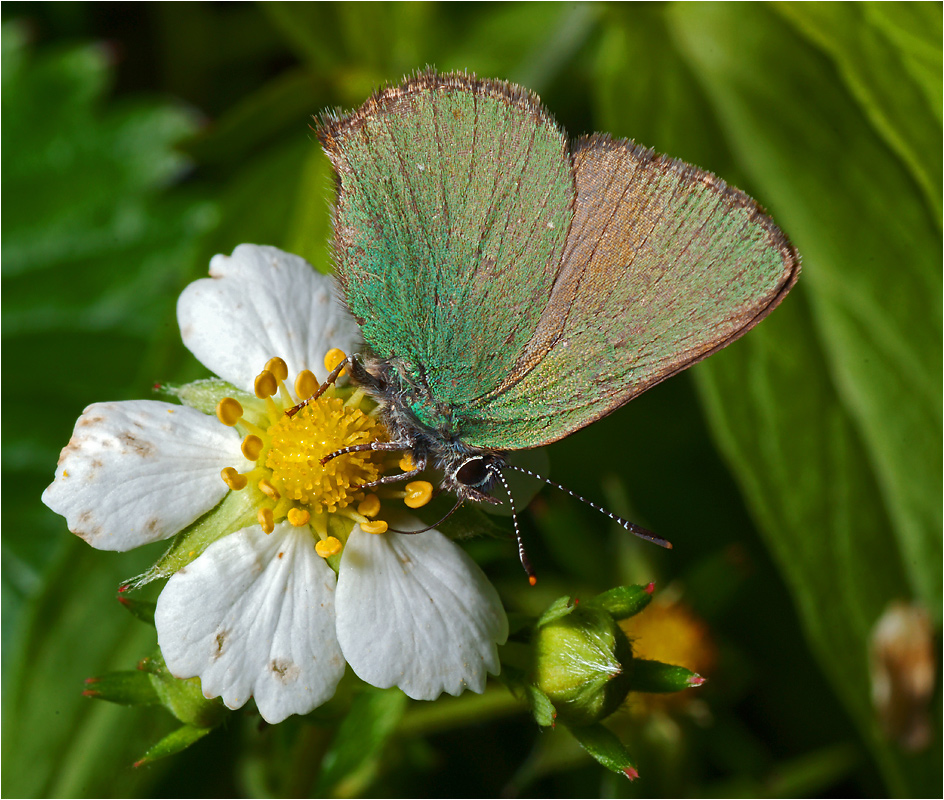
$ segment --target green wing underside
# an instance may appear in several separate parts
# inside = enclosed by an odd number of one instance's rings
[[[467,401],[499,386],[513,367],[517,355],[533,333],[550,295],[571,214],[573,184],[565,138],[533,97],[506,84],[425,73],[401,87],[383,91],[350,117],[325,121],[319,134],[340,179],[334,232],[337,270],[352,313],[359,319],[366,341],[380,357],[402,361],[417,379],[425,380],[433,397],[442,407],[461,409]]]
[[[502,385],[469,403],[464,435],[479,446],[496,447],[509,439],[530,447],[557,440],[622,405],[645,390],[727,345],[755,325],[777,305],[798,277],[800,259],[784,235],[748,196],[700,169],[625,142],[595,136],[578,142],[573,157],[577,192],[574,216],[554,290],[537,328]]]
[[[378,355],[402,361],[410,379],[428,385],[432,403],[417,410],[423,423],[451,432],[470,445],[499,449],[535,447],[562,438],[743,334],[777,304],[798,276],[799,259],[787,240],[750,198],[706,172],[633,145],[596,136],[579,141],[571,157],[561,134],[532,98],[505,84],[428,74],[378,96],[351,117],[328,121],[320,134],[340,180],[335,234],[339,277],[369,345]]]

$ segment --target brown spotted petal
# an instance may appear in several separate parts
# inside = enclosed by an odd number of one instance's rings
[[[71,440],[61,453],[54,482],[43,492],[43,503],[66,518],[69,529],[97,549],[122,551],[173,536],[217,504],[229,490],[219,476],[223,467],[247,464],[240,451],[238,435],[212,418],[191,408],[154,401],[96,403],[87,408],[77,422]]]
[[[229,708],[239,708],[253,696],[261,715],[269,723],[279,723],[291,714],[306,714],[331,698],[344,672],[344,662],[335,633],[334,597],[337,576],[315,552],[309,528],[281,523],[268,536],[257,526],[239,531],[214,543],[199,558],[172,576],[159,598],[155,616],[159,645],[169,669],[177,678],[199,677],[206,697],[220,696]]]

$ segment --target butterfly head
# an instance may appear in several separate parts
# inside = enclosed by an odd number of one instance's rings
[[[380,404],[380,417],[388,433],[390,443],[387,447],[409,451],[414,468],[406,473],[409,478],[431,465],[443,473],[441,487],[461,499],[497,504],[504,502],[489,493],[506,463],[501,453],[469,446],[451,431],[447,415],[437,416],[435,409],[429,411],[429,392],[421,375],[411,374],[403,365],[369,355],[350,358],[351,373],[353,380]],[[417,408],[427,409],[430,414],[420,418]],[[387,480],[397,480],[399,476],[390,476]]]
[[[502,501],[488,494],[496,481],[505,459],[494,453],[460,454],[452,458],[445,475],[444,486],[452,491],[460,498],[485,502],[499,505]]]

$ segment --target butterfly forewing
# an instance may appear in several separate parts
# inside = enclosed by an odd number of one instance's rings
[[[335,228],[336,270],[352,310],[372,350],[426,383],[437,405],[460,408],[470,399],[501,385],[537,326],[559,266],[574,199],[574,185],[565,138],[530,94],[504,83],[425,73],[398,87],[382,91],[351,116],[325,118],[318,133],[340,179]]]
[[[471,401],[463,411],[463,440],[478,446],[512,449],[536,446],[559,439],[618,407],[651,386],[725,346],[752,327],[775,306],[798,277],[799,257],[781,232],[750,198],[709,173],[629,143],[591,136],[575,147],[576,206],[557,281],[537,328],[501,385]]]

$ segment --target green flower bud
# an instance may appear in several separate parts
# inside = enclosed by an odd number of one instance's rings
[[[167,669],[160,652],[153,656],[142,661],[138,668],[147,672],[160,703],[178,719],[186,725],[198,728],[211,728],[220,723],[227,712],[219,699],[210,700],[203,696],[199,679],[193,678],[184,680],[174,677]]]
[[[548,615],[539,623],[533,638],[533,685],[549,699],[556,709],[559,720],[575,726],[589,725],[605,718],[618,708],[631,688],[633,667],[632,649],[630,643],[611,614],[597,608],[572,606],[569,613]]]

